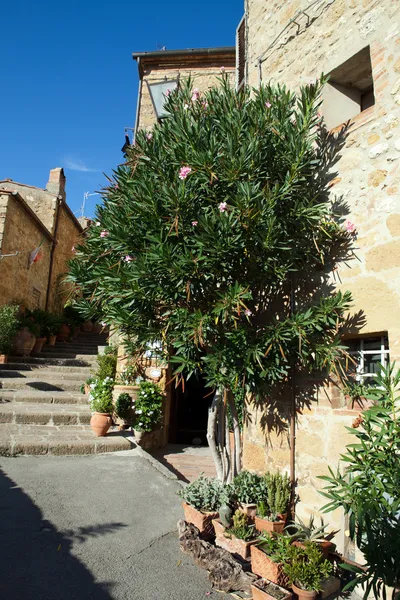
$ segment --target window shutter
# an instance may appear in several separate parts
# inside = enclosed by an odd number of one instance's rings
[[[245,47],[246,39],[246,25],[245,14],[241,20],[237,28],[236,33],[236,84],[238,92],[245,83],[246,63],[246,45]]]

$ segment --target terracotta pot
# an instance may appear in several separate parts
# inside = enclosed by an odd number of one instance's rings
[[[255,515],[256,517],[257,505],[255,504],[249,504],[239,503],[238,508],[240,511],[247,515],[248,518],[251,523],[254,523]]]
[[[273,532],[276,533],[282,533],[284,529],[285,525],[285,520],[275,521],[270,521],[266,519],[256,516],[255,519],[255,527],[258,531],[262,532],[266,532],[270,534]]]
[[[250,558],[250,549],[252,545],[256,543],[256,540],[250,541],[245,541],[236,537],[233,535],[229,535],[229,529],[226,529],[219,520],[214,519],[212,523],[214,527],[216,538],[215,542],[217,546],[223,548],[229,552],[234,556],[247,560]]]
[[[278,585],[285,587],[288,585],[288,578],[283,572],[283,564],[275,562],[260,549],[254,545],[251,548],[251,561],[253,573]]]
[[[53,334],[48,336],[48,342],[47,342],[49,346],[54,346],[56,342],[57,337],[58,336]]]
[[[251,583],[252,597],[253,600],[276,600],[276,596],[274,594],[274,590],[278,591],[282,594],[286,594],[284,598],[281,598],[281,600],[291,600],[293,596],[291,592],[266,579],[261,579],[252,584]],[[263,584],[269,586],[268,591],[263,589],[262,588]]]
[[[92,332],[93,334],[97,334],[101,333],[101,332],[103,328],[102,328],[101,324],[95,323],[94,325],[93,323]]]
[[[314,591],[310,591],[304,590],[298,587],[294,584],[293,583],[292,588],[294,593],[295,593],[299,600],[315,600],[318,594],[318,592]]]
[[[56,337],[58,341],[59,340],[61,341],[65,341],[67,340],[69,336],[71,331],[70,327],[66,324],[65,323],[61,325]]]
[[[28,356],[31,352],[34,346],[36,338],[29,330],[29,329],[25,327],[19,331],[15,338],[13,342],[13,348],[12,353],[21,356]]]
[[[92,321],[87,321],[80,327],[82,327],[82,331],[87,332],[91,332],[93,328],[93,324]]]
[[[102,413],[94,412],[91,418],[90,424],[92,429],[96,436],[105,436],[112,424],[112,419],[110,414],[106,413]]]
[[[218,518],[218,512],[214,512],[200,511],[183,501],[182,504],[184,512],[185,519],[188,523],[192,523],[194,525],[198,528],[200,533],[200,537],[204,540],[214,539],[215,535],[213,521]]]
[[[37,337],[34,345],[32,350],[32,354],[37,354],[41,352],[42,348],[46,341],[46,338],[44,337]]]
[[[317,544],[321,551],[325,559],[328,559],[329,555],[329,553],[334,551],[335,547],[335,544],[330,541],[324,540],[320,540],[322,541],[316,541],[313,543]],[[293,546],[294,545],[305,549],[306,547],[304,543],[299,541],[297,541],[293,542]]]
[[[0,354],[0,364],[6,364],[8,361],[8,355]]]

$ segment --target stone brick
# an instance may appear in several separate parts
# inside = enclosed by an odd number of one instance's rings
[[[243,448],[243,463],[246,469],[259,472],[265,472],[267,467],[266,462],[266,456],[265,449],[260,445],[245,441]]]
[[[30,413],[17,413],[15,416],[15,422],[18,424],[29,424],[46,425],[50,419],[50,415],[43,413],[34,414]]]
[[[48,443],[40,441],[20,441],[15,444],[13,451],[13,456],[22,455],[44,455],[48,453]]]
[[[78,416],[74,415],[66,414],[54,414],[53,417],[53,421],[54,425],[77,425],[78,423]]]
[[[395,237],[400,236],[400,214],[392,214],[387,218],[386,223],[389,230],[392,236]]]
[[[373,145],[377,143],[380,139],[380,136],[376,133],[374,133],[370,135],[367,140],[368,144],[369,145]]]
[[[366,264],[369,271],[377,272],[394,268],[399,268],[400,262],[400,240],[394,241],[374,247],[366,254]]]
[[[388,171],[384,170],[376,170],[371,173],[370,174],[368,178],[368,185],[375,187],[378,187],[386,178]]]
[[[400,56],[395,62],[393,68],[396,73],[400,73]]]

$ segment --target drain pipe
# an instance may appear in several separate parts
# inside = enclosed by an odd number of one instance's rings
[[[293,362],[291,370],[291,400],[290,423],[290,477],[292,492],[292,499],[291,506],[292,518],[294,521],[295,511],[295,493],[296,481],[295,458],[296,427],[296,391],[295,387],[296,383],[295,378],[295,363]],[[290,309],[291,317],[293,317],[295,309],[295,294],[293,278],[293,274],[292,272],[290,282],[291,286],[290,295]]]
[[[139,77],[138,95],[136,111],[135,124],[132,143],[133,145],[135,144],[136,134],[138,128],[140,116],[140,111],[142,94],[143,78],[140,71],[140,57],[137,57],[137,62]]]

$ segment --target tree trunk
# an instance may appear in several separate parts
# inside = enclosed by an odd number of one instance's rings
[[[234,438],[234,449],[233,451],[234,459],[232,462],[232,478],[236,476],[241,470],[242,466],[241,462],[242,458],[241,440],[239,423],[238,416],[233,395],[230,389],[228,392],[228,399],[232,417]]]
[[[217,442],[218,418],[219,406],[222,402],[222,395],[221,390],[217,389],[215,394],[209,411],[207,431],[207,439],[216,468],[217,478],[223,482],[224,477],[222,459]]]

